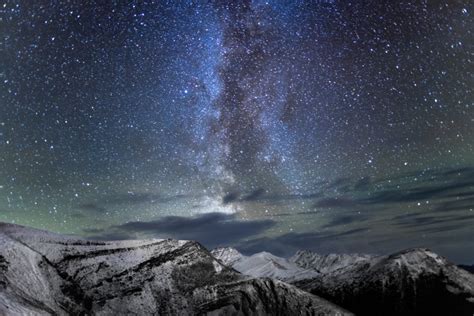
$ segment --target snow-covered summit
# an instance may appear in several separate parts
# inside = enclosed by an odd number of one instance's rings
[[[261,252],[242,259],[236,262],[233,266],[236,270],[244,274],[256,277],[269,277],[289,282],[301,279],[314,277],[318,274],[317,272],[299,267],[285,258],[278,257],[268,252]]]
[[[234,248],[227,247],[214,249],[211,253],[225,264],[232,267],[243,274],[258,277],[268,277],[288,282],[315,277],[318,273],[312,270],[299,267],[294,263],[287,259],[276,256],[268,252],[263,252],[257,253],[251,256],[247,256],[243,255]]]
[[[162,239],[139,241],[95,242],[50,233],[20,226],[0,223],[0,315],[197,315],[234,315],[253,314],[258,315],[281,314],[290,315],[303,314],[350,315],[350,313],[325,300],[277,280],[247,277],[223,264],[198,243],[193,241]]]
[[[244,274],[255,276],[265,276],[286,281],[314,294],[324,297],[344,307],[361,315],[474,315],[474,275],[459,268],[443,257],[426,248],[416,248],[404,250],[390,255],[346,254],[320,254],[305,250],[299,251],[289,260],[275,256],[267,252],[257,253],[251,256],[245,256],[231,248],[213,250],[214,255]]]
[[[374,271],[380,268],[385,269],[405,269],[413,277],[417,277],[421,274],[436,274],[445,269],[450,269],[455,266],[447,261],[447,259],[437,254],[426,248],[412,248],[395,253],[385,257],[382,257],[372,269]]]
[[[248,258],[242,254],[237,250],[235,248],[229,247],[220,247],[212,250],[211,253],[214,257],[222,261],[225,265],[229,266],[233,266],[236,262],[246,258]]]
[[[474,312],[474,275],[459,268],[443,257],[425,248],[415,248],[398,252],[390,255],[369,257],[333,270],[327,270],[316,278],[297,281],[296,285],[312,293],[321,295],[353,311],[357,314],[370,315],[380,315],[381,311],[386,315],[467,315],[471,316]]]

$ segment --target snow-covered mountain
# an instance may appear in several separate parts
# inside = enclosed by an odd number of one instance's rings
[[[0,224],[0,315],[197,315],[350,315],[350,313],[325,300],[282,282],[266,278],[254,278],[242,275],[218,261],[204,248],[196,242],[173,240],[152,240],[105,242],[94,242],[76,239],[10,224]]]
[[[328,254],[324,255],[305,250],[300,250],[293,256],[288,260],[294,263],[298,266],[305,269],[312,269],[316,271],[324,274],[338,270],[342,270],[348,267],[352,267],[355,265],[363,264],[371,260],[376,257],[374,255],[362,254]]]
[[[467,315],[472,316],[474,312],[474,275],[461,269],[444,258],[427,249],[416,248],[407,250],[387,256],[379,256],[355,261],[355,263],[334,269],[315,278],[311,279],[296,281],[295,285],[312,293],[320,295],[358,314],[365,315]],[[317,269],[321,270],[318,264]]]
[[[218,259],[224,264],[228,266],[232,266],[243,259],[247,258],[247,256],[245,256],[237,250],[235,248],[229,247],[219,247],[221,248],[216,248],[211,251],[211,253],[214,257]]]
[[[214,256],[225,264],[232,267],[243,274],[256,277],[267,277],[276,279],[287,282],[293,282],[297,280],[312,278],[319,274],[315,271],[310,269],[302,268],[284,258],[279,257],[267,252],[263,252],[257,253],[251,256],[245,256],[233,248],[229,247],[219,248],[210,251]]]
[[[426,249],[412,249],[386,256],[381,256],[358,254],[335,254],[323,255],[307,251],[299,251],[288,260],[265,253],[259,253],[248,257],[231,248],[220,248],[213,251],[214,255],[224,263],[229,264],[242,273],[254,276],[266,276],[287,281],[305,290],[334,302],[360,315],[474,315],[474,275],[459,268],[442,257]],[[312,276],[306,277],[311,269],[315,272]],[[296,273],[297,277],[292,277],[290,273]]]
[[[224,315],[351,315],[346,311],[328,301],[361,315],[474,315],[474,276],[427,249],[411,249],[387,256],[359,255],[321,255],[302,250],[289,260],[264,252],[246,257],[233,248],[219,248],[209,252],[196,242],[165,239],[107,242],[92,242],[9,224],[0,224],[0,315],[61,315],[80,314],[108,315],[113,314]],[[274,279],[289,281],[299,288]]]

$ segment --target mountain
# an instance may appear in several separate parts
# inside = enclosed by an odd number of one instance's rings
[[[459,268],[442,257],[427,249],[410,249],[387,256],[381,256],[358,254],[335,254],[323,255],[307,251],[299,251],[288,260],[264,252],[248,257],[231,248],[221,248],[214,251],[214,255],[240,272],[254,276],[267,276],[287,281],[307,291],[329,300],[360,315],[474,315],[474,275]],[[306,277],[310,268],[316,273],[312,276]],[[280,265],[273,262],[289,266],[292,268],[282,269]],[[298,277],[291,277],[296,270]],[[295,264],[299,269],[294,268]]]
[[[342,269],[356,265],[364,264],[371,260],[375,257],[374,255],[360,254],[331,254],[323,255],[309,251],[305,250],[300,250],[292,257],[289,260],[294,263],[298,266],[305,269],[312,269],[318,272],[323,273],[327,273]]]
[[[379,256],[355,254],[321,255],[307,251],[299,251],[290,259],[281,258],[266,252],[245,256],[233,248],[213,249],[212,254],[196,242],[166,239],[106,242],[88,241],[15,225],[0,223],[0,315],[87,315],[94,314],[215,315],[351,315],[345,308],[361,315],[474,315],[474,275],[460,268],[427,249],[410,249],[386,256]],[[294,285],[290,285],[276,279],[284,280]]]
[[[364,259],[357,259],[355,263],[332,269],[316,263],[315,268],[319,271],[330,269],[328,273],[323,273],[316,278],[296,281],[294,284],[303,289],[328,299],[360,315],[467,315],[472,316],[474,312],[474,276],[427,249],[416,248],[407,250],[387,256],[381,256]],[[307,267],[305,260],[303,266]]]
[[[318,276],[318,272],[300,267],[286,259],[279,257],[267,252],[263,252],[257,253],[251,256],[245,256],[233,248],[228,247],[224,248],[218,248],[211,251],[214,257],[220,260],[225,264],[232,267],[243,274],[256,277],[267,277],[287,282],[293,282],[297,280],[312,278]]]
[[[214,257],[218,259],[224,264],[228,266],[232,266],[243,259],[247,258],[247,256],[245,256],[239,252],[239,251],[234,248],[230,247],[219,247],[221,248],[216,248],[211,251],[211,253]]]
[[[0,315],[126,315],[131,314],[148,315],[351,315],[350,313],[325,300],[282,282],[266,278],[252,278],[241,274],[218,261],[204,248],[196,242],[169,239],[163,240],[158,239],[133,241],[101,242],[87,241],[9,224],[0,224]]]

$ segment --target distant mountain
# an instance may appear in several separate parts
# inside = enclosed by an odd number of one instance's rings
[[[474,265],[457,265],[461,268],[471,273],[474,273]]]
[[[234,248],[230,247],[221,247],[212,250],[211,253],[216,259],[218,259],[224,264],[228,266],[232,266],[236,263],[247,257]]]
[[[233,248],[228,247],[224,248],[218,248],[211,251],[212,255],[223,262],[225,264],[231,266],[238,271],[246,275],[258,277],[267,277],[276,279],[287,282],[292,282],[298,280],[312,278],[319,274],[315,271],[310,269],[302,268],[286,259],[272,255],[271,253],[266,252],[262,252],[249,256],[245,256]]]
[[[376,257],[374,255],[360,254],[331,254],[323,255],[315,253],[310,251],[304,250],[299,250],[294,256],[290,258],[290,261],[294,263],[298,266],[307,269],[312,269],[323,274],[333,272],[337,270],[344,269],[348,267],[352,267],[355,265],[359,265],[364,264]]]
[[[410,249],[392,255],[369,258],[361,260],[357,259],[354,263],[334,269],[327,268],[318,264],[314,267],[319,270],[328,269],[330,271],[315,278],[297,281],[294,284],[303,289],[326,298],[360,315],[467,315],[472,316],[474,312],[474,275],[467,272],[450,263],[444,258],[426,249]]]
[[[103,242],[93,242],[76,239],[10,224],[0,224],[0,315],[198,315],[351,315],[350,313],[325,300],[285,283],[267,278],[256,278],[245,276],[226,266],[216,259],[204,248],[196,242],[175,240],[154,240]]]
[[[234,249],[228,248],[227,253],[233,253],[223,258],[233,258],[227,261],[236,269],[245,274],[256,276],[265,275],[288,281],[300,288],[327,299],[359,315],[467,315],[472,316],[474,312],[474,275],[467,272],[450,263],[444,258],[426,249],[413,249],[407,250],[387,256],[381,256],[358,254],[336,254],[322,255],[308,251],[299,251],[288,260],[276,257],[267,253],[260,253],[249,257],[243,256]],[[255,256],[266,258],[271,262],[284,262],[292,267],[283,273],[278,265],[264,264],[247,260]],[[294,264],[304,270],[306,274],[309,268],[316,272],[315,276],[291,278],[291,271],[301,271],[294,268]],[[244,269],[241,262],[245,262]],[[221,254],[227,251],[220,250]]]

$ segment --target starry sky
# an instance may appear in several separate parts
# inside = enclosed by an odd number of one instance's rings
[[[299,248],[325,252],[359,252],[384,253],[414,246],[427,246],[457,262],[474,263],[474,158],[473,3],[469,1],[281,0],[199,1],[3,1],[0,5],[0,220],[93,239],[115,239],[165,237],[197,240],[209,247],[229,244],[247,253],[265,250],[281,255],[290,255]]]

